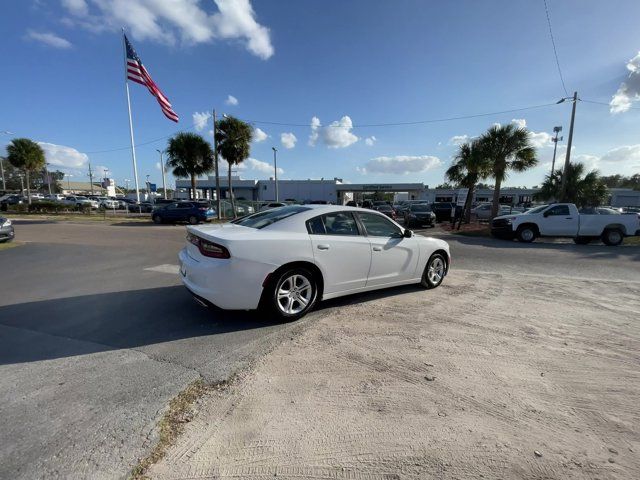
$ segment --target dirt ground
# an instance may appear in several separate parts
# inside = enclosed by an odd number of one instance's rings
[[[620,283],[502,274],[488,274],[454,270],[439,289],[429,292],[410,287],[334,301],[318,311],[301,334],[286,341],[238,378],[227,391],[214,393],[200,401],[196,416],[167,457],[149,472],[156,479],[214,478],[431,479],[527,478],[532,479],[640,479],[640,282]]]

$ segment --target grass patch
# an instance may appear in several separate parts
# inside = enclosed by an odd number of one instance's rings
[[[233,378],[214,384],[207,384],[201,379],[197,380],[189,385],[174,398],[170,402],[167,410],[158,424],[159,436],[158,442],[147,456],[139,461],[132,471],[129,480],[148,480],[147,472],[150,467],[162,459],[170,448],[175,444],[177,439],[183,432],[186,424],[193,419],[195,412],[195,402],[209,392],[216,390],[224,390],[233,382]]]
[[[13,241],[9,242],[6,242],[0,243],[0,251],[7,250],[16,247],[20,246],[24,243]]]
[[[640,236],[634,236],[632,237],[626,237],[624,240],[623,244],[625,245],[640,246]]]

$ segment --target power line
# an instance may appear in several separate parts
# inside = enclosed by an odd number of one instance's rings
[[[544,3],[546,16],[551,40],[557,67],[562,86],[566,96],[569,96],[564,80],[559,60],[556,46],[551,24],[549,11],[547,3],[547,0],[543,0]]]
[[[586,103],[588,103],[606,106],[609,107],[611,107],[610,103],[606,102],[597,101],[581,99],[580,100]],[[640,107],[635,107],[629,106],[628,109],[640,110]]]

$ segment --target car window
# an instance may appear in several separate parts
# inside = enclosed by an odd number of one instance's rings
[[[563,216],[570,215],[570,211],[568,206],[566,205],[557,205],[553,207],[552,207],[546,212],[548,216]]]
[[[335,212],[333,213],[325,214],[323,218],[324,225],[327,235],[349,235],[356,236],[360,234],[354,217],[351,212]]]
[[[301,212],[309,210],[310,208],[296,205],[297,206],[287,206],[275,209],[266,210],[250,215],[241,218],[233,221],[231,223],[252,228],[260,229]]]
[[[411,211],[416,212],[430,212],[431,210],[430,206],[429,205],[421,204],[415,204],[410,207]]]
[[[318,216],[307,221],[307,229],[309,234],[326,234],[326,232],[322,216]]]
[[[183,209],[190,209],[192,208],[192,204],[190,203],[185,203],[181,204],[178,204],[178,208]]]
[[[358,213],[358,215],[365,228],[367,235],[372,236],[390,237],[402,235],[401,229],[385,217],[380,215],[365,213]]]

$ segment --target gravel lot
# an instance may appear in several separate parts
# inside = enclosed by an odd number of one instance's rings
[[[152,470],[152,478],[347,478],[351,479],[430,478],[577,478],[625,479],[640,478],[640,411],[636,405],[640,390],[640,284],[603,284],[598,281],[555,279],[545,276],[459,272],[453,271],[439,290],[426,292],[412,287],[330,303],[304,333],[285,342],[244,375],[226,392],[209,395],[199,406],[199,413],[170,455]]]
[[[153,473],[159,479],[232,475],[247,478],[265,476],[331,478],[496,478],[523,477],[638,478],[638,423],[638,330],[640,278],[640,248],[554,243],[519,244],[486,239],[447,236],[454,258],[453,269],[442,288],[429,293],[409,287],[326,302],[300,322],[275,326],[254,315],[209,311],[196,305],[179,284],[175,255],[184,242],[184,227],[122,222],[118,225],[16,221],[17,238],[27,244],[0,252],[0,267],[4,279],[0,304],[0,478],[124,478],[157,441],[157,424],[169,401],[197,377],[211,383],[242,371],[230,390],[204,398],[185,436]]]

